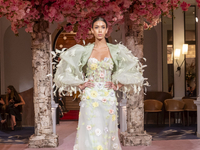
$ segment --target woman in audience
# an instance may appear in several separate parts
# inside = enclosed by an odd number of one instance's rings
[[[3,120],[1,117],[1,114],[0,116],[0,123],[3,124],[6,122],[6,119]]]
[[[5,103],[3,99],[2,99],[0,95],[0,113],[3,114],[4,117],[5,109]],[[6,119],[2,119],[2,116],[0,114],[0,122],[1,124],[5,123]]]
[[[14,87],[11,85],[10,84],[7,88],[6,103],[8,112],[11,117],[11,130],[15,130],[14,129],[16,126],[16,120],[21,121],[21,116],[20,112],[22,111],[22,105],[26,104],[25,103],[23,99],[20,94],[18,94]]]

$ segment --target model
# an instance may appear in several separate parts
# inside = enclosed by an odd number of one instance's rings
[[[66,91],[72,93],[78,90],[81,92],[80,96],[81,100],[80,105],[79,120],[74,148],[74,150],[121,150],[121,147],[118,135],[117,110],[117,99],[115,93],[116,90],[120,89],[124,92],[130,92],[139,93],[144,82],[142,66],[137,58],[133,56],[131,52],[122,44],[113,45],[113,44],[106,43],[105,37],[107,32],[108,32],[107,23],[104,18],[98,17],[93,20],[91,31],[95,38],[95,42],[86,46],[76,45],[60,55],[61,60],[57,66],[58,67],[55,76],[54,81],[59,92]]]

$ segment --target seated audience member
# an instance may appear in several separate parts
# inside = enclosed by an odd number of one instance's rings
[[[0,95],[0,113],[4,113],[5,107],[5,102],[4,101],[1,97]]]
[[[7,88],[7,92],[6,99],[7,110],[11,118],[11,131],[12,129],[13,131],[16,126],[16,121],[20,121],[22,120],[20,112],[22,111],[22,105],[26,104],[25,103],[23,99],[20,94],[18,94],[14,87],[11,85],[10,84]]]
[[[0,97],[0,123],[3,123],[1,124],[5,123],[6,119],[2,119],[2,115],[1,117],[2,114],[4,117],[5,110],[5,104],[4,100]]]
[[[2,124],[6,122],[6,119],[3,120],[1,117],[1,114],[0,116],[0,123]]]

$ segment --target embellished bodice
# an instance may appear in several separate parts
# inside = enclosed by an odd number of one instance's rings
[[[113,64],[114,66],[112,59],[110,58],[105,57],[104,60],[102,60],[100,61],[95,58],[89,58],[87,65],[86,77],[89,79],[93,80],[95,82],[104,82],[111,81],[111,76],[113,68]]]

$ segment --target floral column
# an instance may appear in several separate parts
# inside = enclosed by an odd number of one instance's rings
[[[30,137],[29,142],[29,147],[33,148],[50,147],[57,147],[58,145],[58,136],[54,134],[53,133],[52,113],[51,110],[51,81],[49,76],[50,72],[50,49],[49,36],[50,34],[46,31],[48,28],[48,24],[49,23],[42,20],[38,22],[40,23],[35,23],[32,35],[32,58],[33,56],[32,63],[33,70],[34,88],[34,100],[35,122],[35,134]]]
[[[150,145],[152,140],[152,136],[147,134],[144,130],[144,102],[143,104],[144,97],[143,90],[141,90],[141,91],[138,95],[136,94],[127,93],[127,105],[126,103],[127,111],[127,131],[121,133],[120,138],[121,141],[124,146],[148,145]],[[139,58],[142,63],[143,59],[143,26],[134,25],[130,19],[129,18],[127,13],[125,16],[125,45],[129,48],[127,49],[131,50],[134,55]]]

